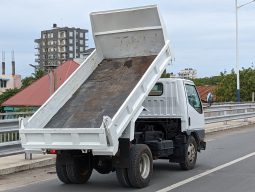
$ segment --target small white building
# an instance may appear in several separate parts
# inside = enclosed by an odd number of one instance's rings
[[[12,51],[12,55],[11,70],[11,74],[7,75],[5,72],[5,54],[3,50],[2,55],[2,73],[0,75],[0,95],[8,89],[21,88],[22,85],[21,80],[21,75],[16,75],[15,72],[15,64],[14,55],[14,51]]]
[[[7,89],[20,88],[21,86],[21,75],[0,75],[0,94],[2,94]]]
[[[197,76],[197,70],[196,70],[192,68],[185,68],[185,69],[180,71],[178,74],[179,78],[186,79],[195,79]]]

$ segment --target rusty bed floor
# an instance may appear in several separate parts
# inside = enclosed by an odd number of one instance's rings
[[[81,86],[68,101],[55,115],[48,123],[45,127],[48,128],[98,128],[101,124],[104,116],[106,115],[112,118],[126,99],[148,68],[156,56],[144,56],[142,57],[138,57],[119,59],[103,60],[91,75]]]

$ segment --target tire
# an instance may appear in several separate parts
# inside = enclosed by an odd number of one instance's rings
[[[119,182],[123,187],[131,187],[131,185],[128,177],[128,173],[126,168],[117,168],[116,171],[116,175]]]
[[[93,167],[91,164],[90,156],[86,156],[88,157],[84,157],[74,158],[74,159],[72,163],[67,164],[66,168],[67,174],[68,177],[71,182],[71,183],[78,184],[82,184],[86,183],[89,179],[92,173]]]
[[[127,168],[128,174],[128,178],[132,187],[138,188],[142,188],[148,186],[149,183],[152,175],[153,169],[153,163],[152,154],[148,146],[144,144],[136,144],[131,147],[130,154],[130,162],[128,170]]]
[[[185,149],[185,151],[184,162],[182,162],[180,163],[180,167],[184,170],[190,170],[194,168],[196,164],[197,156],[197,143],[194,137],[193,136],[189,136]]]
[[[112,163],[112,159],[108,158],[100,158],[102,159],[98,159],[94,160],[94,169],[101,174],[107,174],[111,172],[112,170],[113,172]]]
[[[56,163],[56,172],[59,179],[61,181],[66,184],[70,184],[71,182],[68,177],[67,175],[66,166],[64,163],[60,163],[60,158],[57,154]]]

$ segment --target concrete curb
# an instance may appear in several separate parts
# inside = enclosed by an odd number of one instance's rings
[[[8,167],[1,169],[0,167],[0,176],[18,172],[33,169],[43,167],[56,164],[55,163],[55,158],[50,157],[50,158],[45,159],[31,160],[26,160],[28,161],[24,163],[19,165],[11,165]]]
[[[245,122],[239,123],[235,125],[220,125],[222,126],[206,129],[205,128],[205,133],[207,134],[217,132],[229,130],[234,129],[245,127],[250,125],[254,125],[255,123],[255,122],[248,121],[250,122]]]

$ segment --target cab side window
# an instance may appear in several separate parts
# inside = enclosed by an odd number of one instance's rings
[[[161,83],[156,83],[152,89],[149,94],[149,96],[161,96],[163,93],[163,84]]]
[[[202,113],[202,107],[197,91],[194,85],[191,85],[187,84],[185,85],[188,99],[189,104],[199,113]]]

